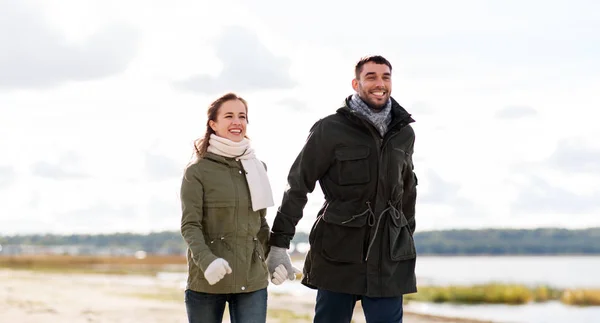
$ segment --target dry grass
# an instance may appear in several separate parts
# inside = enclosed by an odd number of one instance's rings
[[[564,290],[556,289],[546,286],[540,286],[533,288],[524,285],[504,284],[483,284],[485,285],[463,286],[429,286],[419,287],[419,292],[414,294],[405,295],[406,302],[415,301],[442,303],[475,304],[505,304],[514,305],[523,304],[534,302],[560,301],[567,305],[590,306],[600,306],[600,290],[596,289],[570,289]]]
[[[138,258],[131,256],[81,256],[59,255],[22,255],[18,256],[0,256],[0,265],[5,266],[20,266],[43,265],[54,266],[77,265],[93,265],[100,264],[123,265],[135,265],[139,264],[148,265],[186,264],[186,258],[183,256],[167,256],[149,255],[145,257]]]
[[[534,298],[533,292],[525,286],[517,285],[485,284],[487,285],[434,287],[430,286],[424,287],[419,287],[419,292],[415,294],[405,295],[408,301],[413,300],[440,303],[482,304],[523,304],[532,301]]]
[[[600,306],[600,289],[586,289],[570,290],[568,289],[563,292],[561,299],[563,303],[571,305],[584,306]]]
[[[562,290],[553,288],[548,286],[539,286],[533,289],[532,288],[533,297],[534,301],[540,303],[552,300],[560,300],[561,297],[563,292]]]
[[[185,270],[186,260],[184,256],[163,256],[149,255],[145,257],[138,258],[131,256],[81,256],[59,255],[21,255],[17,256],[0,256],[0,268],[53,271],[68,272],[98,273],[119,274],[154,274],[159,271],[180,271]]]

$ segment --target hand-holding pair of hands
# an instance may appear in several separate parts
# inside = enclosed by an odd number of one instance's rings
[[[271,246],[269,254],[267,258],[267,265],[269,273],[271,277],[271,282],[278,285],[282,284],[287,279],[291,280],[295,280],[297,274],[302,273],[302,271],[292,266],[290,257],[287,253],[286,249],[274,246]]]
[[[267,258],[267,265],[272,284],[279,285],[283,283],[287,279],[294,281],[297,274],[302,273],[302,271],[292,266],[290,257],[287,253],[286,249],[278,247],[272,246],[270,250],[269,255]],[[210,285],[214,285],[226,275],[232,273],[232,270],[227,261],[222,258],[218,258],[211,263],[204,272],[204,275]]]

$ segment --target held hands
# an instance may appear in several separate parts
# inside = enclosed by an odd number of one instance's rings
[[[290,257],[287,253],[286,249],[274,246],[271,246],[270,252],[266,262],[267,262],[268,269],[272,279],[270,280],[276,285],[280,285],[287,279],[294,281],[296,274],[302,273],[302,271],[292,266]]]
[[[232,273],[232,270],[226,260],[222,258],[217,258],[208,266],[204,272],[204,275],[210,285],[214,285],[219,281],[227,274]]]
[[[279,285],[283,283],[286,279],[294,280],[295,278],[295,273],[300,273],[299,269],[293,268],[294,274],[292,274],[288,275],[288,273],[283,264],[281,264],[275,268],[275,270],[272,275],[272,280],[271,280],[275,285]]]

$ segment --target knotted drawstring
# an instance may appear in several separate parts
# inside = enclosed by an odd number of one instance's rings
[[[399,220],[401,219],[401,215],[400,211],[391,204],[391,202],[388,202],[390,206],[386,209],[387,210],[391,209],[391,218],[394,225],[398,227],[399,226],[398,221]],[[385,210],[383,211],[385,212]]]
[[[398,225],[397,219],[398,220],[399,220],[401,216],[400,212],[394,207],[392,203],[388,199],[388,207],[381,212],[377,220],[377,224],[375,229],[375,233],[372,238],[369,244],[366,255],[365,260],[366,261],[367,261],[371,248],[377,236],[378,232],[378,228],[380,224],[382,218],[384,214],[385,213],[391,210],[392,220],[397,227]]]
[[[366,202],[366,203],[368,207],[365,211],[359,214],[354,215],[350,218],[349,219],[342,222],[342,224],[345,224],[365,215],[366,214],[368,214],[368,222],[369,226],[373,227],[375,220],[375,216],[373,212],[369,201]]]
[[[380,224],[381,219],[386,212],[390,211],[392,221],[396,227],[398,225],[398,221],[402,217],[400,212],[388,199],[388,207],[382,211],[377,219],[377,224],[375,229],[375,233],[372,238],[369,244],[366,255],[365,261],[367,261],[371,248],[377,236],[378,232],[378,228]],[[375,215],[372,209],[369,201],[366,201],[368,208],[363,212],[359,214],[354,215],[350,218],[342,222],[343,225],[365,215],[368,214],[368,224],[371,228],[375,223]]]

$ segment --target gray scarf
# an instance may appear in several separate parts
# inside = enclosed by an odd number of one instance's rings
[[[377,111],[372,109],[361,99],[357,93],[354,93],[349,101],[349,107],[356,112],[367,118],[375,127],[379,132],[383,138],[391,121],[392,119],[391,108],[391,99],[389,99],[385,106],[381,110]]]

